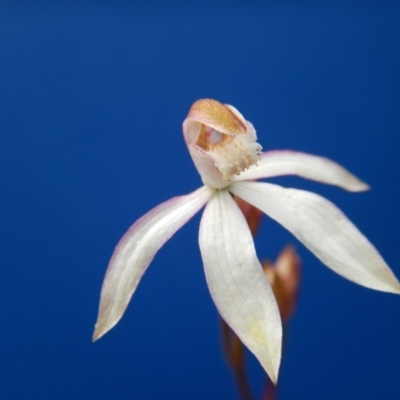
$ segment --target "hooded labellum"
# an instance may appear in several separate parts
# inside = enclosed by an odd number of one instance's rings
[[[252,236],[243,213],[232,198],[233,194],[268,215],[287,229],[328,267],[349,280],[369,288],[400,294],[400,283],[374,247],[337,207],[324,198],[308,191],[289,189],[269,183],[254,182],[254,180],[283,175],[295,175],[355,192],[367,190],[368,186],[340,165],[326,158],[293,151],[277,151],[261,153],[254,127],[233,107],[208,98],[194,102],[183,124],[184,138],[195,165],[205,185],[190,194],[173,198],[159,205],[139,219],[122,238],[115,250],[108,267],[101,292],[99,312],[93,339],[99,339],[120,320],[142,276],[158,251],[172,235],[205,206],[200,225],[199,242],[207,283],[214,302],[223,319],[261,363],[273,382],[277,381],[281,355],[282,325],[276,300],[256,255]]]
[[[195,145],[201,149],[212,159],[215,166],[221,173],[223,179],[227,182],[231,182],[231,175],[238,175],[252,165],[257,163],[261,151],[261,147],[256,141],[256,137],[250,131],[243,134],[226,134],[218,131],[205,125],[201,125],[200,132]]]
[[[187,118],[184,122],[184,133],[186,141],[195,163],[205,183],[216,188],[223,188],[231,184],[233,175],[238,175],[259,161],[262,148],[257,141],[256,133],[251,123],[245,121],[243,117],[234,107],[222,104],[214,100],[198,100],[192,107]]]

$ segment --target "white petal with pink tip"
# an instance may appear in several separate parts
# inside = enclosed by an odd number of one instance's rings
[[[176,197],[159,205],[143,216],[127,231],[118,244],[110,261],[102,287],[99,312],[93,339],[97,340],[115,325],[121,318],[142,276],[157,252],[169,238],[203,207],[212,195],[213,191],[205,186],[188,195]]]

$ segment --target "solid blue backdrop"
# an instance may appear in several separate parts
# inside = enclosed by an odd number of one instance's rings
[[[399,278],[399,197],[400,11],[399,3],[318,5],[311,3],[262,4],[247,2],[174,3],[44,3],[35,7],[24,2],[0,5],[0,120],[1,244],[0,314],[1,318],[0,399],[237,399],[231,374],[222,357],[217,314],[206,287],[197,240],[199,215],[167,242],[150,267],[121,322],[99,342],[91,343],[102,280],[115,244],[131,224],[149,209],[174,196],[191,192],[202,184],[183,143],[181,125],[193,101],[207,96],[236,106],[254,125],[264,149],[293,149],[326,156],[338,161],[372,186],[371,192],[355,194],[294,178],[274,179],[283,185],[316,191],[336,203],[377,247]],[[303,260],[303,279],[299,306],[291,323],[280,375],[279,399],[392,399],[400,395],[400,297],[362,288],[333,274],[281,227],[266,217],[256,243],[259,257],[274,258],[285,244],[294,242]],[[252,355],[248,357],[253,389],[259,399],[265,375]]]

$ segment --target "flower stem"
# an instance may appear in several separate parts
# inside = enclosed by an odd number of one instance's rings
[[[225,322],[221,317],[220,321],[221,325],[221,330],[222,342],[225,356],[231,368],[240,397],[243,400],[252,400],[253,398],[249,384],[247,379],[245,363],[245,350],[241,341]]]

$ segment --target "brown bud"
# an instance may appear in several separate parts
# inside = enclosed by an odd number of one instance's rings
[[[234,199],[244,215],[248,224],[253,237],[257,234],[259,226],[261,221],[262,213],[260,210],[253,206],[248,203],[242,199],[234,195]]]
[[[281,252],[274,264],[268,261],[263,261],[262,264],[265,274],[274,292],[283,323],[287,321],[293,313],[296,306],[300,284],[301,276],[301,261],[293,246],[286,246]]]

